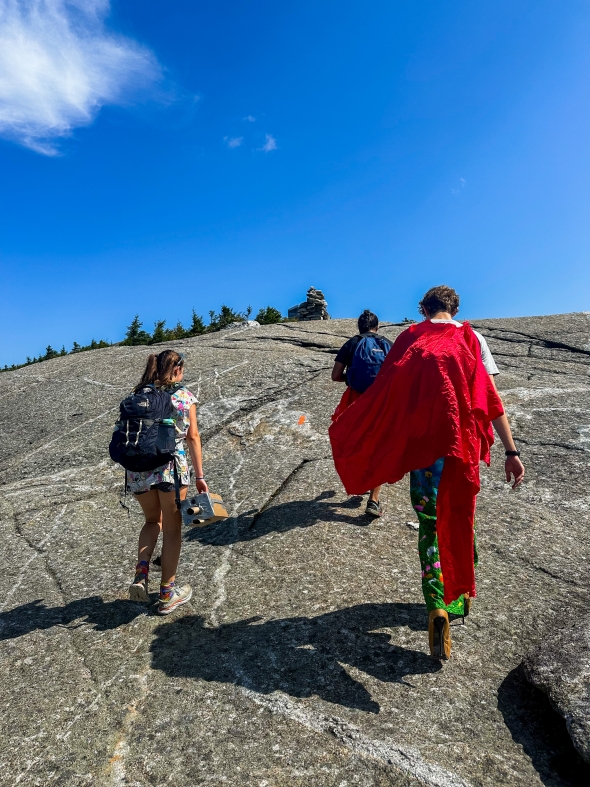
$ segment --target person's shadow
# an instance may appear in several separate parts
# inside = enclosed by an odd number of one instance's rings
[[[61,607],[48,606],[40,599],[19,606],[0,614],[0,640],[17,638],[35,630],[46,630],[56,626],[64,626],[75,628],[89,624],[99,631],[114,629],[129,623],[140,615],[146,613],[146,606],[125,600],[116,600],[105,603],[99,595],[80,599]]]
[[[373,518],[359,511],[363,502],[363,496],[354,496],[343,502],[327,502],[336,494],[333,490],[322,493],[312,500],[292,501],[269,507],[261,511],[255,510],[248,511],[238,516],[207,526],[187,529],[184,534],[184,540],[195,541],[209,545],[227,545],[254,540],[274,532],[283,533],[296,528],[305,528],[313,526],[319,522],[334,522],[350,524],[356,526],[368,526]],[[352,512],[344,514],[341,509]]]
[[[379,706],[362,684],[349,673],[350,666],[383,681],[411,684],[411,675],[438,671],[442,666],[423,652],[391,645],[387,633],[372,633],[376,629],[404,625],[422,631],[427,629],[427,615],[422,604],[386,604],[364,604],[314,617],[297,617],[261,622],[258,617],[209,628],[201,616],[188,615],[175,622],[157,627],[151,648],[153,667],[170,676],[236,684],[261,694],[269,694],[278,690],[298,698],[316,695],[329,702],[374,713],[379,713]]]

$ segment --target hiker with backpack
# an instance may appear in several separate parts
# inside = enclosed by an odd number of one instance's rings
[[[329,429],[335,466],[348,493],[359,494],[370,485],[394,483],[410,472],[410,498],[419,522],[418,547],[422,570],[422,588],[429,616],[429,644],[432,657],[447,660],[451,652],[449,614],[467,615],[475,594],[475,567],[477,560],[474,531],[475,501],[480,488],[479,460],[489,463],[494,427],[505,449],[505,478],[515,489],[522,481],[525,473],[493,377],[499,372],[485,340],[466,323],[455,321],[460,298],[451,287],[437,286],[428,291],[418,305],[425,321],[410,326],[397,337],[374,385],[353,406],[342,412]]]
[[[180,501],[186,497],[190,474],[185,445],[186,440],[195,474],[196,487],[199,494],[208,491],[203,472],[201,445],[197,421],[196,398],[182,383],[184,372],[184,357],[172,349],[150,355],[140,381],[131,394],[121,404],[121,412],[110,446],[110,456],[126,468],[126,489],[134,494],[144,513],[145,523],[139,535],[138,556],[134,579],[128,591],[132,601],[149,601],[148,584],[150,561],[159,536],[162,530],[161,577],[158,614],[168,614],[191,599],[192,591],[190,585],[176,586],[176,575],[181,545],[181,524]]]
[[[332,371],[332,381],[337,382],[346,382],[347,388],[332,418],[333,422],[372,385],[392,345],[388,339],[378,334],[378,317],[369,310],[365,310],[359,317],[357,322],[359,333],[347,341],[338,352]],[[383,510],[379,497],[381,484],[370,490],[365,513],[371,516],[378,517],[382,516]]]

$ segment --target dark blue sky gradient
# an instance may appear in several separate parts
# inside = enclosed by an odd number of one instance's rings
[[[516,316],[590,309],[589,60],[590,4],[581,0],[479,3],[466,0],[309,2],[117,0],[108,26],[150,47],[165,71],[162,83],[124,106],[105,106],[91,126],[77,129],[60,147],[61,156],[49,157],[0,140],[0,261],[3,285],[0,364],[24,361],[25,356],[93,338],[120,339],[136,311],[150,330],[155,319],[189,322],[192,306],[203,315],[225,303],[237,309],[273,305],[283,311],[303,298],[310,284],[324,289],[332,316],[349,318],[370,307],[385,321],[416,316],[416,301],[426,288],[445,281],[462,294],[462,317]],[[261,151],[268,133],[276,139],[277,150]],[[230,150],[223,137],[243,137],[242,145]]]

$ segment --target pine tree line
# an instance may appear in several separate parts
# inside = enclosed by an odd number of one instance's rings
[[[134,319],[128,327],[124,339],[117,344],[131,346],[155,344],[172,340],[187,338],[217,331],[235,322],[241,322],[249,319],[252,312],[251,306],[243,312],[237,312],[223,304],[217,314],[214,310],[209,311],[210,322],[206,326],[202,317],[193,309],[191,323],[186,329],[179,320],[174,328],[166,328],[166,320],[157,320],[154,324],[154,329],[151,334],[143,329],[143,324],[140,320],[139,315],[135,315]],[[112,342],[92,339],[90,344],[83,346],[74,341],[71,351],[67,351],[63,345],[59,352],[50,345],[46,347],[45,353],[33,358],[27,357],[26,363],[6,365],[0,371],[8,371],[18,369],[35,363],[85,351],[114,346]],[[270,306],[259,309],[256,319],[260,324],[274,324],[284,321],[280,311]]]

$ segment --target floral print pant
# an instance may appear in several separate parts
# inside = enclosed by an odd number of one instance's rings
[[[410,493],[412,505],[418,517],[419,523],[418,546],[422,572],[422,588],[428,612],[434,609],[445,609],[449,614],[463,615],[464,603],[462,596],[447,606],[444,602],[444,581],[441,568],[436,530],[436,502],[439,484],[444,464],[444,456],[429,467],[410,473]],[[474,563],[477,567],[477,550],[474,539]]]

